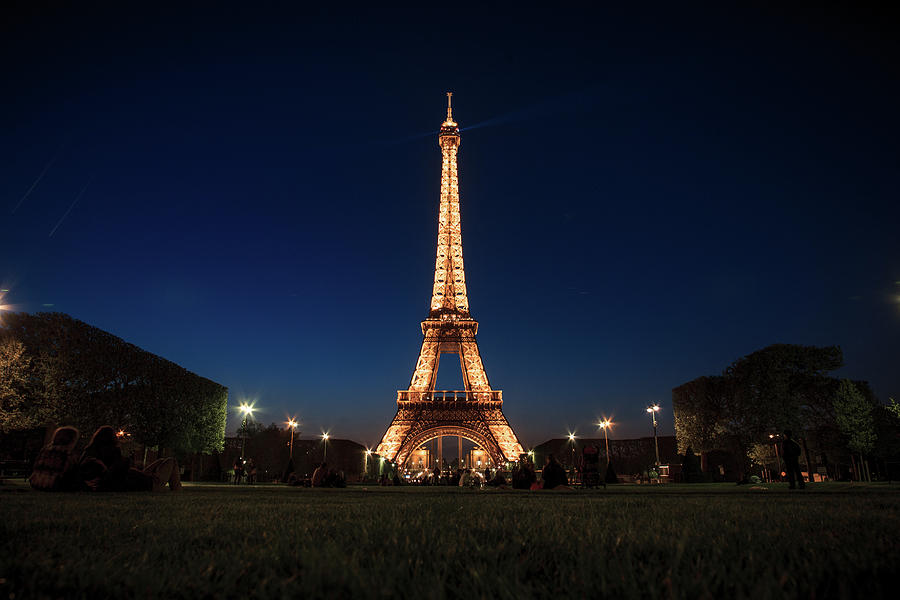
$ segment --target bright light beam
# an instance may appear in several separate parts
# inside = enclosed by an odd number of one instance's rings
[[[12,210],[10,214],[15,214],[15,213],[38,185],[49,169],[58,157],[58,152],[49,161],[36,179],[22,197]]]
[[[78,194],[68,209],[53,228],[47,237],[52,237],[52,236],[69,214],[77,203],[81,198],[88,187],[93,177],[92,175],[91,177]]]

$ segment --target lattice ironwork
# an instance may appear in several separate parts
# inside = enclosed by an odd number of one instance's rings
[[[442,175],[434,283],[428,318],[422,322],[423,342],[409,388],[398,392],[398,410],[376,451],[379,455],[402,464],[415,449],[431,439],[445,435],[457,435],[472,440],[489,453],[494,461],[515,460],[523,450],[502,412],[502,392],[492,389],[484,368],[476,339],[479,324],[470,316],[463,263],[457,161],[460,140],[458,124],[452,119],[452,93],[448,93],[447,118],[440,127],[439,142],[442,152]],[[459,357],[465,391],[440,391],[435,388],[440,359],[442,354],[454,354]]]

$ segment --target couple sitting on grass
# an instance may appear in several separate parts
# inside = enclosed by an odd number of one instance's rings
[[[35,489],[45,491],[162,491],[167,483],[173,492],[181,489],[179,469],[176,461],[172,458],[164,458],[155,461],[142,470],[132,467],[130,459],[123,457],[113,427],[105,426],[98,428],[79,459],[73,451],[79,437],[79,432],[75,427],[64,426],[54,432],[51,443],[44,447],[37,457],[30,480],[31,486]]]
[[[532,490],[544,489],[547,490],[572,490],[568,485],[568,479],[565,470],[558,462],[552,453],[546,459],[546,464],[542,471],[542,483],[534,482],[531,487]]]

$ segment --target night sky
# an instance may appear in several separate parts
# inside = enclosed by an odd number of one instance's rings
[[[807,7],[792,13],[760,8],[642,9],[638,12],[527,11],[516,5],[470,13],[443,3],[439,11],[303,12],[205,7],[124,14],[123,9],[53,9],[4,4],[0,34],[4,83],[0,169],[0,279],[17,311],[63,311],[229,387],[231,405],[254,399],[264,424],[299,415],[304,438],[328,429],[333,436],[375,445],[395,412],[396,389],[406,389],[417,357],[433,281],[441,157],[435,132],[445,115],[445,91],[454,91],[454,116],[463,129],[459,160],[464,252],[471,312],[480,322],[479,343],[491,384],[504,392],[504,410],[526,447],[568,433],[596,435],[600,415],[615,419],[614,437],[649,435],[648,403],[661,402],[661,433],[672,433],[671,389],[700,375],[717,374],[734,359],[775,342],[842,346],[845,376],[870,381],[881,401],[900,396],[900,56],[896,23],[888,14]],[[437,385],[458,389],[459,369],[446,358]]]

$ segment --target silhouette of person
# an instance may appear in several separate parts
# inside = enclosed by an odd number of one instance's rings
[[[41,450],[35,462],[30,479],[31,486],[35,489],[45,491],[78,491],[81,484],[78,472],[78,457],[72,452],[79,437],[79,432],[75,427],[64,426],[55,430],[51,442]]]
[[[801,452],[800,446],[796,441],[792,439],[792,430],[785,430],[783,434],[784,438],[782,445],[782,454],[785,464],[785,468],[789,484],[789,489],[795,489],[795,480],[799,480],[799,488],[804,490],[805,484],[799,463],[799,459]]]
[[[257,479],[257,466],[255,461],[253,458],[249,458],[246,465],[247,475],[248,484],[252,484],[256,483]]]
[[[131,467],[130,460],[122,455],[115,432],[111,426],[102,426],[96,430],[89,444],[84,450],[79,465],[80,474],[87,488],[93,491],[161,491],[168,484],[171,491],[181,490],[180,470],[174,458],[160,458],[141,470]]]
[[[233,476],[233,484],[240,484],[243,477],[244,471],[244,463],[241,457],[235,459],[233,466],[234,475]]]
[[[519,466],[513,471],[512,477],[513,489],[530,489],[532,485],[536,482],[536,475],[530,463],[524,460],[520,460]]]
[[[315,469],[312,476],[311,485],[313,487],[324,487],[327,478],[328,470],[327,463],[323,462]]]
[[[559,486],[564,486],[568,485],[567,477],[564,469],[555,458],[553,454],[549,454],[546,459],[546,464],[542,472],[543,489],[553,489]]]

